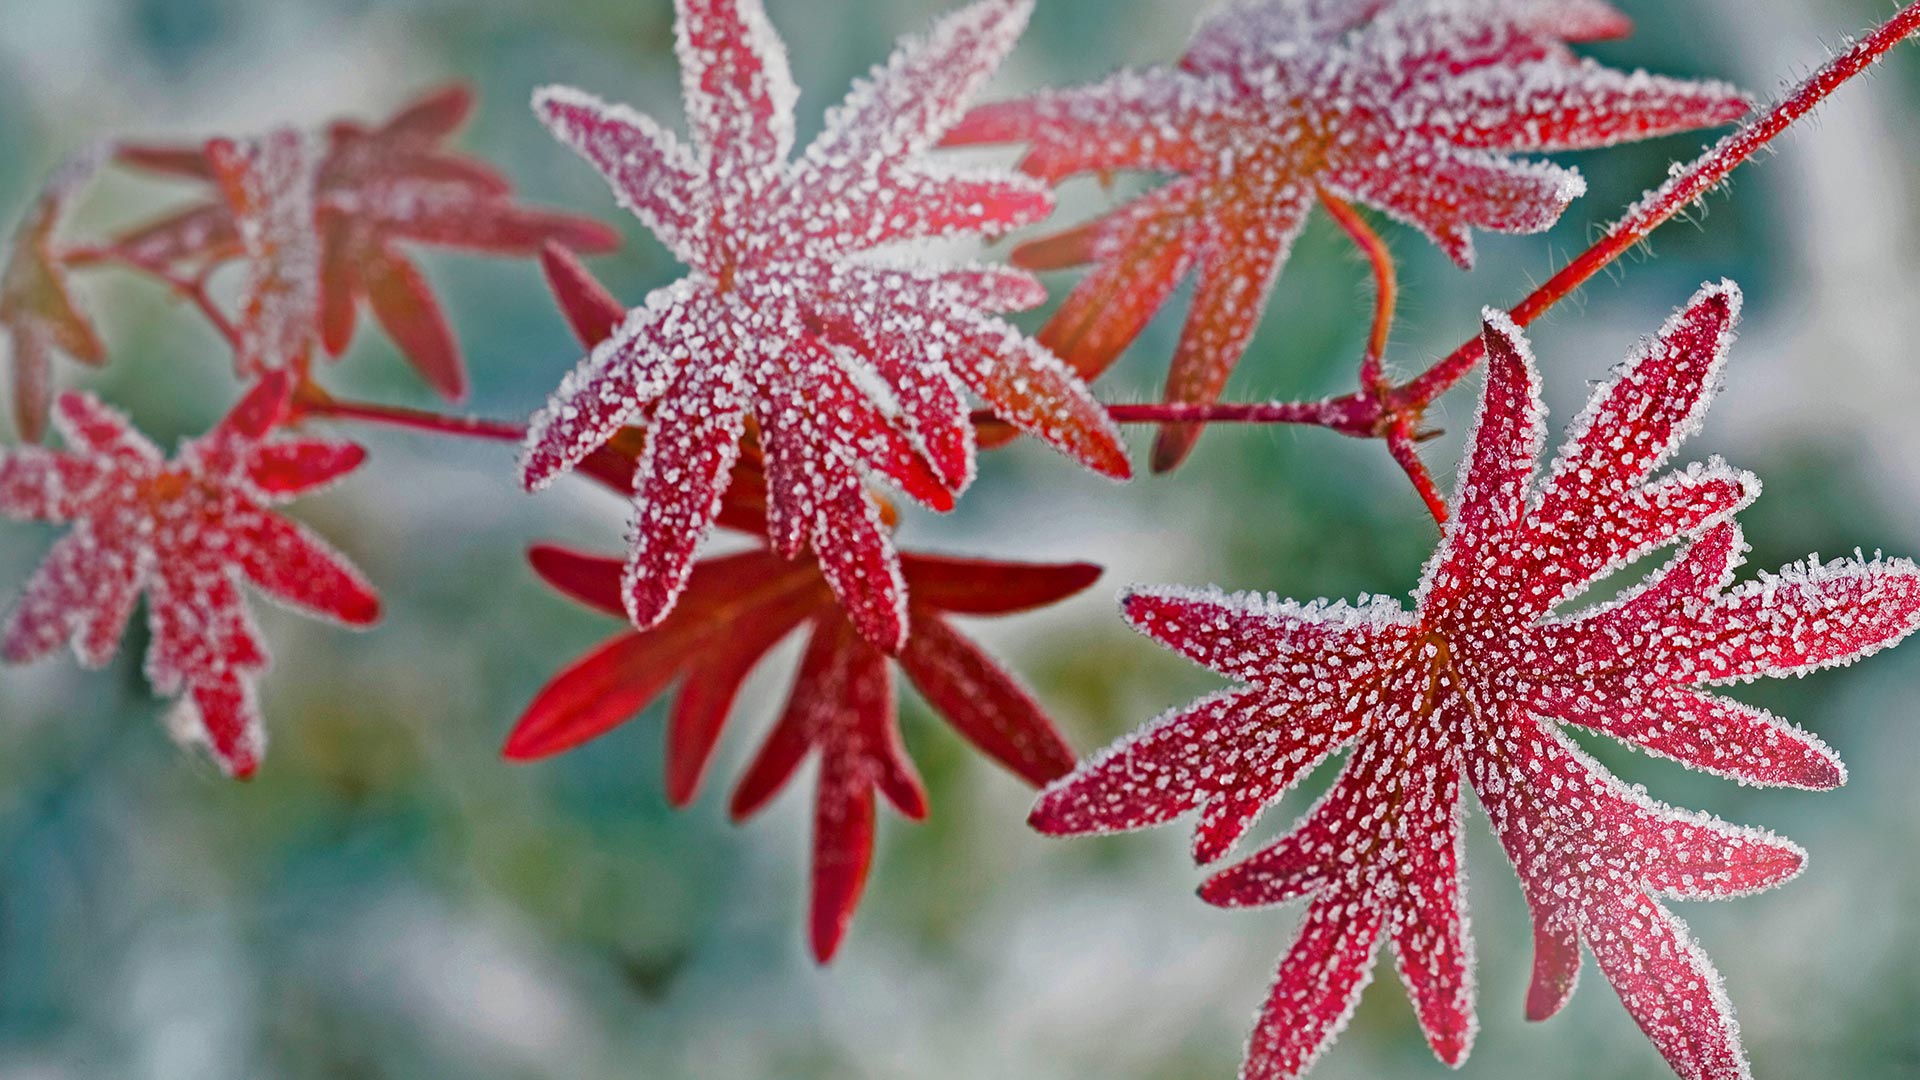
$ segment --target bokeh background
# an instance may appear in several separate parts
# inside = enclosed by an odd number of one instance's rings
[[[1030,795],[908,699],[903,726],[934,796],[929,824],[885,820],[870,893],[839,962],[817,971],[802,947],[809,785],[804,779],[747,828],[725,821],[723,783],[683,814],[663,804],[657,712],[559,761],[510,767],[496,748],[543,680],[616,627],[543,591],[521,557],[535,538],[616,549],[624,508],[582,485],[534,499],[518,492],[508,449],[366,430],[373,466],[299,510],[385,586],[390,616],[363,637],[262,610],[279,662],[265,684],[272,750],[257,781],[236,786],[169,742],[138,672],[139,630],[108,673],[84,675],[67,659],[0,673],[0,1070],[4,1080],[318,1080],[322,1078],[1228,1078],[1247,1028],[1298,912],[1222,913],[1198,903],[1181,831],[1065,843],[1039,840],[1022,826]],[[1745,517],[1757,567],[1859,547],[1920,554],[1920,47],[1908,46],[1707,205],[1535,329],[1551,406],[1564,419],[1606,369],[1703,281],[1730,275],[1747,288],[1749,317],[1723,395],[1691,456],[1719,453],[1762,474],[1768,493]],[[534,85],[565,80],[670,119],[678,115],[668,0],[0,0],[0,218],[14,214],[61,155],[103,134],[203,135],[348,114],[375,117],[441,79],[470,79],[485,96],[465,144],[506,168],[534,198],[621,222],[630,245],[595,265],[628,298],[676,275],[663,250],[619,212],[593,172],[546,137],[525,106]],[[1309,430],[1214,431],[1186,471],[1114,487],[1029,446],[995,454],[958,514],[909,516],[909,545],[1013,557],[1094,559],[1110,568],[1099,588],[1055,611],[975,628],[1037,687],[1077,746],[1089,750],[1215,684],[1120,626],[1112,595],[1125,582],[1213,582],[1303,597],[1410,590],[1435,532],[1380,447]],[[1811,850],[1811,873],[1757,899],[1681,909],[1724,972],[1762,1076],[1920,1076],[1919,648],[1799,682],[1740,691],[1822,734],[1853,765],[1851,784],[1830,795],[1745,789],[1602,745],[1600,756],[1665,799],[1786,832]],[[1512,874],[1477,816],[1468,843],[1484,1029],[1464,1076],[1621,1078],[1667,1073],[1592,968],[1568,1011],[1545,1026],[1521,1022],[1530,935]],[[1406,371],[1471,334],[1483,304],[1509,303],[1701,140],[1695,136],[1577,158],[1592,189],[1546,237],[1483,239],[1481,269],[1464,275],[1408,230],[1391,229],[1407,293],[1392,360]],[[1886,0],[1621,0],[1640,32],[1591,51],[1615,64],[1723,77],[1772,94],[1892,8]],[[91,384],[164,439],[200,430],[233,399],[224,355],[205,328],[149,284],[106,273],[85,282],[115,359]],[[1346,390],[1366,323],[1366,273],[1322,216],[1304,236],[1232,395],[1297,397]],[[511,418],[529,413],[577,355],[531,264],[428,255],[474,367],[477,412]],[[1174,0],[1047,0],[994,94],[1173,56],[1194,16]],[[805,128],[902,33],[923,27],[945,0],[767,0],[793,50]],[[1384,974],[1316,1077],[1440,1077],[1395,980]],[[358,396],[430,405],[385,340],[365,333],[332,384]],[[769,722],[793,663],[791,642],[737,709],[716,776],[729,777]],[[185,194],[167,185],[110,180],[86,204],[76,236],[140,217]],[[1102,391],[1116,400],[1150,395],[1179,322],[1176,302]],[[47,548],[50,529],[0,528],[0,582],[13,589]],[[1062,213],[1081,216],[1117,195],[1074,186]],[[1427,451],[1443,477],[1457,460],[1458,430]],[[1466,387],[1437,416],[1456,430],[1472,415]]]

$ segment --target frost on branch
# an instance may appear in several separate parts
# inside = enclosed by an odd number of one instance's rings
[[[1308,769],[1342,748],[1352,753],[1329,792],[1281,839],[1210,879],[1201,894],[1216,905],[1248,908],[1310,897],[1306,917],[1257,1024],[1243,1075],[1276,1080],[1301,1075],[1339,1032],[1386,943],[1436,1055],[1453,1065],[1465,1058],[1475,1029],[1471,945],[1461,890],[1461,779],[1472,785],[1517,871],[1533,912],[1536,962],[1526,1013],[1535,1020],[1553,1015],[1572,991],[1584,942],[1631,1014],[1678,1074],[1691,1080],[1746,1078],[1749,1070],[1718,973],[1662,900],[1730,897],[1766,889],[1799,873],[1804,852],[1780,838],[1660,804],[1609,774],[1561,730],[1576,725],[1743,783],[1829,789],[1845,781],[1843,766],[1821,740],[1774,716],[1702,688],[1841,665],[1893,644],[1920,626],[1920,568],[1880,558],[1798,566],[1733,586],[1743,547],[1733,515],[1759,493],[1757,480],[1718,462],[1654,476],[1701,421],[1732,341],[1741,294],[1729,282],[1705,288],[1595,393],[1544,479],[1534,477],[1546,429],[1534,362],[1518,329],[1498,312],[1487,313],[1488,384],[1455,494],[1457,511],[1408,611],[1376,597],[1359,605],[1297,604],[1209,590],[1145,589],[1127,597],[1124,612],[1141,631],[1241,684],[1166,717],[1096,757],[1042,794],[1031,820],[1045,833],[1078,834],[1150,827],[1197,810],[1196,857],[1215,861]],[[1568,600],[1646,552],[1678,543],[1680,553],[1638,587],[1605,603],[1561,614]]]
[[[829,961],[843,939],[863,888],[872,855],[877,792],[909,819],[925,818],[928,799],[899,736],[888,656],[861,637],[815,566],[759,549],[695,565],[680,604],[654,631],[623,633],[558,676],[528,709],[507,743],[506,756],[524,761],[563,752],[624,722],[679,684],[666,724],[666,785],[669,802],[682,807],[694,798],[741,684],[772,648],[804,625],[810,638],[785,709],[736,789],[730,806],[736,820],[754,814],[782,789],[809,755],[820,759],[815,797],[810,941],[817,960]],[[912,634],[896,661],[932,707],[983,753],[1037,786],[1070,770],[1073,756],[1027,688],[951,624],[950,616],[1002,616],[1052,604],[1089,586],[1100,571],[1089,565],[1027,565],[906,555],[902,572],[913,591],[907,614]],[[548,582],[577,600],[616,616],[624,612],[621,563],[537,547],[531,561]]]
[[[302,197],[286,186],[287,172],[256,180],[267,199],[235,198],[227,139],[203,146],[126,145],[117,158],[132,168],[210,183],[223,198],[195,203],[118,237],[113,247],[143,264],[202,269],[246,254],[251,284],[284,277],[311,294],[307,317],[329,356],[342,356],[353,340],[358,309],[363,302],[422,378],[448,399],[464,397],[468,381],[457,341],[430,284],[405,247],[417,243],[499,255],[533,256],[549,241],[587,252],[609,251],[619,243],[617,233],[589,219],[535,209],[513,201],[511,182],[488,165],[445,146],[471,115],[474,99],[467,87],[452,86],[426,94],[377,126],[342,119],[327,126],[323,146],[312,146],[312,190]],[[288,132],[237,143],[259,147],[286,162]],[[295,199],[309,203],[301,235],[295,235]],[[268,233],[280,254],[263,264],[259,252]],[[285,304],[287,320],[297,315],[290,297]],[[259,216],[264,207],[276,207],[270,220]]]
[[[271,507],[326,485],[357,467],[365,455],[354,444],[265,438],[284,413],[293,383],[286,372],[272,372],[211,433],[185,444],[170,462],[116,411],[85,394],[67,393],[56,402],[53,421],[67,447],[63,452],[29,446],[0,454],[0,512],[12,518],[72,524],[29,582],[0,634],[0,654],[9,663],[28,663],[70,643],[83,664],[97,669],[110,661],[140,595],[145,593],[152,641],[144,670],[158,694],[181,697],[182,729],[206,744],[229,775],[248,777],[259,764],[265,738],[253,684],[269,659],[241,596],[242,582],[297,610],[354,627],[370,626],[379,616],[379,601],[363,577],[325,543]]]
[[[1183,64],[1122,72],[1100,83],[977,108],[948,135],[949,144],[1019,142],[1031,145],[1022,169],[1053,184],[1078,174],[1134,169],[1173,175],[1171,182],[1075,230],[1025,244],[1014,262],[1034,270],[1094,266],[1039,337],[1089,379],[1112,365],[1189,273],[1199,279],[1165,389],[1172,402],[1215,401],[1255,332],[1268,296],[1315,199],[1324,194],[1371,206],[1424,232],[1465,268],[1473,263],[1472,229],[1528,234],[1548,228],[1585,185],[1576,171],[1513,154],[1598,147],[1731,121],[1748,110],[1747,99],[1731,86],[1611,70],[1575,56],[1563,42],[1624,33],[1625,22],[1605,4],[1513,1],[1249,3],[1231,5],[1201,26]],[[1155,467],[1172,468],[1190,451],[1199,428],[1169,425],[1155,448]]]
[[[92,367],[106,363],[107,353],[90,320],[72,297],[66,269],[59,260],[54,237],[68,208],[96,172],[102,150],[82,152],[57,169],[12,235],[0,274],[0,334],[8,338],[12,369],[13,415],[17,431],[28,443],[41,440],[52,395],[51,359],[56,350]]]
[[[1031,8],[1029,0],[981,0],[945,18],[925,38],[908,41],[833,111],[819,140],[793,158],[795,92],[780,44],[757,0],[680,0],[676,25],[692,140],[683,142],[645,116],[564,86],[539,91],[534,108],[557,136],[600,169],[618,196],[693,273],[654,294],[579,366],[531,425],[523,480],[537,489],[599,449],[621,426],[650,415],[648,444],[635,477],[637,521],[624,592],[628,615],[642,628],[657,625],[672,609],[718,505],[750,418],[767,462],[770,540],[783,555],[811,546],[863,636],[890,653],[905,640],[906,608],[898,561],[862,480],[877,475],[924,505],[947,510],[973,476],[975,443],[964,390],[977,394],[995,413],[1102,473],[1124,477],[1129,469],[1112,422],[1066,365],[995,315],[1036,306],[1045,293],[1030,275],[997,268],[928,266],[872,251],[907,241],[1004,231],[1043,218],[1052,204],[1040,183],[1012,174],[951,172],[924,157],[1017,39]]]

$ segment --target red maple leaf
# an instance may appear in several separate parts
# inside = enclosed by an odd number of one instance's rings
[[[377,127],[341,120],[329,126],[314,178],[312,229],[317,240],[317,318],[321,341],[329,355],[340,357],[352,342],[359,303],[365,300],[376,319],[423,378],[446,398],[464,397],[468,382],[458,344],[425,275],[403,249],[416,242],[494,255],[529,256],[551,240],[585,252],[617,248],[618,234],[591,219],[528,207],[513,200],[511,183],[484,162],[450,151],[445,145],[472,113],[473,95],[465,86],[450,86],[423,96]],[[218,263],[247,253],[247,244],[226,199],[192,205],[118,238],[114,246],[147,264]],[[221,172],[205,148],[127,144],[119,150],[119,161],[144,170],[217,183]]]
[[[13,412],[18,433],[25,441],[38,442],[43,435],[48,407],[52,398],[51,357],[56,350],[96,367],[106,362],[106,351],[90,321],[73,299],[65,269],[57,255],[54,235],[69,204],[97,169],[96,154],[83,154],[56,171],[13,236],[0,277],[0,331],[9,339],[13,374]]]
[[[71,642],[83,665],[98,668],[110,661],[140,593],[146,593],[152,642],[144,665],[148,679],[162,696],[182,695],[180,732],[207,743],[225,771],[242,778],[256,770],[265,741],[252,680],[268,665],[268,655],[241,597],[241,581],[298,610],[360,628],[378,621],[379,601],[362,576],[319,539],[270,508],[328,483],[358,467],[365,453],[352,443],[265,439],[285,413],[293,382],[286,372],[267,375],[211,433],[186,443],[170,462],[120,414],[86,394],[64,393],[55,404],[54,419],[67,451],[26,447],[0,454],[0,512],[16,519],[72,523],[23,592],[0,635],[0,656],[10,663],[29,663]]]
[[[528,709],[505,746],[509,759],[532,760],[568,750],[628,720],[680,683],[666,726],[666,791],[675,807],[693,800],[741,683],[770,650],[804,623],[810,640],[784,711],[734,792],[730,810],[737,821],[757,812],[785,785],[809,754],[821,761],[815,796],[810,939],[817,960],[828,962],[842,940],[864,886],[873,850],[877,792],[911,820],[926,817],[927,796],[899,738],[889,658],[855,630],[816,565],[759,550],[704,561],[693,568],[679,606],[652,631],[622,633],[559,675]],[[932,707],[981,751],[1033,784],[1043,784],[1071,770],[1074,757],[1025,686],[952,626],[949,615],[1006,615],[1051,604],[1086,588],[1100,573],[1094,566],[1016,564],[905,555],[902,570],[912,590],[907,616],[911,635],[896,661]],[[543,547],[530,553],[537,571],[560,591],[609,614],[623,615],[622,563]]]
[[[634,479],[637,518],[625,589],[628,614],[642,629],[664,620],[684,586],[696,546],[707,532],[751,416],[766,458],[772,546],[789,556],[810,544],[864,636],[891,652],[901,646],[907,626],[898,560],[861,479],[871,471],[926,505],[946,510],[972,477],[975,445],[963,384],[1001,416],[1103,473],[1123,477],[1129,470],[1115,428],[1081,382],[1053,355],[992,314],[1037,305],[1045,293],[1029,274],[989,267],[934,268],[868,255],[883,244],[1012,228],[1042,217],[1052,205],[1041,184],[1009,173],[945,173],[922,159],[1022,32],[1030,0],[982,0],[944,19],[925,39],[908,42],[828,116],[825,133],[793,161],[795,91],[779,41],[757,0],[679,0],[676,21],[692,147],[643,116],[566,87],[541,90],[535,108],[554,133],[601,169],[619,197],[694,273],[652,295],[563,382],[552,403],[532,420],[523,479],[538,489],[600,447],[624,424],[650,414],[648,445]]]
[[[1826,789],[1844,782],[1843,766],[1817,738],[1765,712],[1696,688],[1841,665],[1891,644],[1920,626],[1920,568],[1881,559],[1800,565],[1729,588],[1744,545],[1730,517],[1758,493],[1757,480],[1717,462],[1651,478],[1701,419],[1731,340],[1740,293],[1728,283],[1705,289],[1595,394],[1541,486],[1532,482],[1545,430],[1535,368],[1518,329],[1498,312],[1487,314],[1488,387],[1457,489],[1458,510],[1408,613],[1389,600],[1304,605],[1210,591],[1152,590],[1130,594],[1124,611],[1141,631],[1244,685],[1169,715],[1042,794],[1032,822],[1054,835],[1150,827],[1197,809],[1196,859],[1217,860],[1300,776],[1341,748],[1352,752],[1332,787],[1283,838],[1205,883],[1203,898],[1231,908],[1313,898],[1253,1036],[1244,1075],[1271,1080],[1301,1074],[1345,1023],[1385,939],[1436,1054],[1457,1065],[1474,1035],[1472,964],[1460,878],[1462,777],[1473,786],[1519,874],[1534,915],[1537,956],[1527,1015],[1549,1017],[1571,993],[1584,941],[1637,1023],[1684,1078],[1744,1078],[1748,1070],[1718,973],[1660,898],[1723,898],[1772,887],[1799,872],[1804,854],[1785,840],[1657,803],[1614,778],[1566,737],[1565,724],[1602,732],[1663,757],[1750,783]],[[1610,572],[1676,539],[1688,544],[1670,564],[1618,599],[1563,615],[1555,611]]]
[[[1134,169],[1173,174],[1176,179],[1082,227],[1021,246],[1012,260],[1032,270],[1095,264],[1039,337],[1089,379],[1111,366],[1190,271],[1199,282],[1166,383],[1169,401],[1214,402],[1252,338],[1276,279],[1316,197],[1357,201],[1421,229],[1465,268],[1473,263],[1472,228],[1521,233],[1548,228],[1585,185],[1576,171],[1545,162],[1516,160],[1510,153],[1597,147],[1730,121],[1747,111],[1748,100],[1733,87],[1610,70],[1573,56],[1561,39],[1610,36],[1625,28],[1607,5],[1507,1],[1496,3],[1257,3],[1237,5],[1203,26],[1182,65],[1125,71],[1097,84],[977,108],[948,135],[948,145],[1029,142],[1024,171],[1053,183],[1081,173]],[[1155,445],[1154,467],[1170,469],[1188,454],[1201,429],[1169,424]]]

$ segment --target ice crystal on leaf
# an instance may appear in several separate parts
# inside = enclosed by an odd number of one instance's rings
[[[1029,0],[981,0],[946,18],[924,39],[911,40],[828,115],[824,134],[793,158],[795,92],[780,43],[757,0],[679,0],[676,22],[691,140],[686,144],[643,115],[562,86],[539,91],[534,107],[559,138],[601,169],[619,198],[694,272],[651,296],[567,378],[530,430],[523,479],[536,489],[590,455],[623,425],[647,415],[650,438],[634,479],[637,519],[625,590],[628,614],[642,629],[660,623],[676,603],[751,419],[767,461],[770,541],[784,555],[811,546],[865,638],[892,652],[905,640],[906,612],[898,563],[862,478],[877,474],[925,505],[945,510],[971,480],[976,446],[963,386],[1011,422],[1103,473],[1123,477],[1129,469],[1111,420],[1065,364],[992,314],[1036,306],[1045,292],[1025,273],[981,266],[932,267],[868,253],[904,241],[1001,231],[1038,220],[1052,207],[1042,184],[1013,174],[948,172],[923,158],[1024,29]]]
[[[1523,31],[1566,42],[1589,42],[1623,37],[1632,32],[1632,21],[1606,0],[1225,0],[1206,15],[1195,30],[1181,64],[1194,70],[1230,70],[1271,47],[1273,42],[1336,38],[1391,10],[1401,15],[1458,16],[1504,22]]]
[[[606,251],[618,245],[617,233],[586,218],[529,208],[513,200],[511,182],[485,163],[452,151],[444,145],[470,117],[474,98],[466,87],[453,86],[423,96],[377,127],[342,120],[329,125],[316,167],[306,239],[273,229],[302,274],[310,262],[318,281],[300,287],[314,290],[314,316],[325,351],[337,358],[350,346],[362,300],[423,379],[448,398],[463,397],[468,383],[458,344],[424,274],[403,248],[416,243],[501,255],[532,256],[551,240],[582,251]],[[117,239],[116,247],[149,264],[217,263],[251,254],[251,281],[290,270],[258,259],[259,230],[243,204],[237,216],[229,202],[236,193],[216,160],[222,140],[208,148],[128,144],[118,154],[122,163],[158,173],[220,184],[229,198],[191,205]],[[291,228],[294,212],[282,197],[278,219]]]
[[[186,443],[170,462],[121,415],[87,394],[67,393],[54,404],[54,423],[67,447],[65,451],[26,447],[0,454],[0,512],[16,519],[71,523],[28,585],[0,635],[0,653],[9,663],[29,663],[70,642],[84,665],[98,668],[110,661],[140,595],[145,592],[152,640],[144,670],[158,694],[181,697],[182,730],[205,742],[226,772],[243,778],[256,770],[265,742],[252,680],[267,667],[268,655],[240,595],[242,581],[297,610],[357,628],[378,619],[379,602],[363,577],[322,541],[271,507],[331,482],[358,466],[365,455],[351,443],[265,438],[285,412],[293,384],[287,372],[267,375],[211,433]]]
[[[209,141],[205,154],[237,227],[246,259],[236,363],[243,376],[285,366],[303,370],[318,334],[321,252],[314,229],[317,162],[307,138],[294,128],[280,128],[256,139]]]
[[[71,201],[97,170],[98,152],[79,154],[57,170],[15,231],[0,276],[0,332],[10,340],[14,421],[21,438],[33,443],[41,439],[52,394],[51,359],[56,350],[94,367],[106,362],[107,353],[89,318],[76,303],[55,246],[55,234]]]
[[[1032,821],[1048,834],[1095,833],[1152,826],[1197,809],[1196,858],[1215,861],[1304,773],[1340,749],[1352,752],[1331,788],[1283,838],[1206,882],[1201,895],[1219,906],[1259,906],[1312,897],[1253,1035],[1243,1075],[1273,1080],[1303,1073],[1345,1023],[1385,940],[1436,1054],[1451,1064],[1465,1058],[1474,1030],[1471,947],[1461,889],[1462,779],[1473,787],[1519,875],[1533,914],[1537,958],[1526,1013],[1543,1020],[1571,994],[1584,942],[1634,1018],[1680,1076],[1742,1078],[1749,1072],[1718,973],[1661,899],[1721,898],[1767,889],[1798,873],[1804,853],[1780,838],[1660,804],[1613,777],[1568,739],[1564,726],[1584,727],[1700,769],[1752,783],[1826,789],[1844,782],[1843,766],[1819,739],[1771,715],[1700,688],[1845,664],[1893,643],[1920,626],[1920,569],[1905,561],[1851,559],[1731,584],[1744,547],[1732,516],[1758,493],[1754,478],[1717,462],[1652,476],[1701,420],[1731,340],[1741,298],[1731,283],[1705,288],[1596,393],[1543,482],[1533,480],[1545,428],[1533,361],[1516,326],[1488,312],[1488,386],[1456,491],[1457,512],[1408,612],[1389,601],[1302,605],[1214,591],[1140,590],[1124,600],[1125,614],[1141,631],[1243,685],[1170,715],[1094,758],[1041,796]],[[1679,540],[1685,547],[1643,584],[1614,600],[1567,614],[1556,609],[1635,557]]]
[[[817,755],[810,938],[817,959],[827,962],[843,938],[867,877],[875,834],[876,792],[912,820],[925,818],[928,798],[899,738],[889,658],[856,631],[815,565],[759,550],[704,561],[693,569],[680,604],[655,630],[622,633],[556,678],[532,704],[507,743],[507,757],[526,760],[565,751],[622,723],[680,683],[666,723],[667,798],[677,807],[693,800],[740,685],[768,651],[804,624],[810,639],[784,710],[733,794],[731,809],[736,820],[752,815],[780,791],[807,757]],[[1025,686],[953,627],[949,617],[1003,615],[1045,606],[1087,588],[1100,572],[1088,565],[1027,565],[906,555],[902,571],[912,590],[907,616],[911,635],[896,661],[932,707],[979,750],[1037,786],[1071,769],[1074,757]],[[532,563],[552,585],[579,600],[616,616],[624,613],[621,561],[538,547]]]
[[[1077,229],[1021,246],[1013,261],[1032,270],[1094,265],[1039,337],[1089,379],[1105,370],[1139,334],[1185,276],[1197,272],[1198,283],[1167,380],[1169,401],[1215,401],[1254,334],[1270,291],[1317,197],[1328,196],[1365,204],[1420,229],[1464,267],[1473,263],[1472,229],[1528,233],[1548,228],[1585,185],[1574,170],[1512,154],[1598,147],[1734,120],[1748,109],[1747,99],[1731,86],[1616,71],[1576,57],[1563,42],[1619,34],[1625,22],[1605,4],[1504,1],[1257,3],[1232,5],[1202,25],[1182,65],[1120,72],[1100,83],[977,108],[948,135],[949,144],[1030,143],[1023,170],[1047,181],[1124,169],[1171,173],[1172,181]],[[1189,452],[1200,428],[1164,427],[1153,456],[1156,468],[1172,468]]]
[[[610,338],[624,323],[629,312],[573,253],[558,245],[550,245],[541,253],[542,266],[550,287],[568,325],[584,347],[591,351]],[[744,440],[729,483],[721,497],[714,524],[758,537],[766,535],[767,509],[764,461],[755,439],[750,436]],[[608,442],[581,461],[576,470],[624,497],[631,497],[635,472],[646,447],[646,431],[641,427],[622,427]],[[892,526],[891,506],[882,504],[883,521]]]

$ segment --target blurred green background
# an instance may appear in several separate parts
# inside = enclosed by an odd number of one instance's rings
[[[139,630],[108,673],[82,674],[67,658],[0,675],[0,1079],[14,1080],[306,1080],[310,1078],[1228,1078],[1296,911],[1226,914],[1198,903],[1182,830],[1069,844],[1036,839],[1022,825],[1029,796],[909,699],[903,727],[934,797],[929,824],[886,820],[868,899],[836,966],[817,971],[802,947],[809,782],[744,829],[725,822],[723,787],[770,721],[792,664],[792,644],[750,686],[704,799],[676,815],[661,798],[658,714],[551,763],[509,767],[495,752],[518,712],[551,673],[616,627],[543,591],[521,559],[534,538],[617,549],[625,510],[586,486],[522,496],[506,449],[366,431],[372,467],[298,510],[384,585],[391,613],[377,633],[358,637],[262,608],[279,664],[265,682],[271,752],[257,781],[233,785],[169,743],[138,671]],[[1703,280],[1732,276],[1748,289],[1748,318],[1723,397],[1689,457],[1723,453],[1769,485],[1746,521],[1756,567],[1861,547],[1920,554],[1920,215],[1920,49],[1910,45],[1737,183],[1534,330],[1557,416]],[[544,135],[525,107],[533,86],[563,80],[670,119],[678,115],[668,0],[0,0],[0,218],[14,214],[61,155],[103,134],[202,135],[347,114],[377,117],[437,80],[471,79],[484,103],[465,144],[507,169],[534,198],[620,222],[631,243],[595,267],[629,299],[677,274],[663,250],[618,210],[594,173]],[[1089,750],[1215,684],[1120,626],[1111,598],[1125,582],[1212,582],[1303,597],[1410,590],[1435,531],[1380,448],[1315,431],[1214,431],[1186,471],[1117,488],[1029,446],[993,455],[958,514],[908,518],[904,543],[957,552],[1102,561],[1108,579],[1057,611],[975,628],[1037,687],[1076,746]],[[1666,800],[1785,832],[1811,850],[1811,872],[1785,888],[1734,904],[1681,907],[1725,974],[1762,1076],[1920,1076],[1919,647],[1846,670],[1739,692],[1820,733],[1852,764],[1851,784],[1829,795],[1749,790],[1601,745],[1601,757]],[[1666,1070],[1592,969],[1567,1012],[1544,1026],[1521,1022],[1530,940],[1518,888],[1480,820],[1469,846],[1483,1026],[1467,1077],[1657,1078]],[[1407,294],[1391,360],[1409,371],[1471,334],[1482,305],[1510,303],[1701,140],[1694,136],[1576,158],[1592,188],[1547,237],[1483,239],[1481,269],[1463,275],[1410,231],[1392,228]],[[1728,78],[1770,94],[1825,58],[1829,44],[1892,11],[1886,0],[1621,0],[1640,32],[1591,51],[1616,64]],[[84,282],[116,361],[90,384],[166,439],[203,429],[234,394],[215,338],[151,285],[106,273]],[[1301,241],[1232,396],[1311,396],[1348,389],[1366,322],[1367,275],[1322,216]],[[473,365],[478,413],[527,414],[577,356],[532,264],[427,255]],[[1174,0],[1045,0],[994,95],[1176,54],[1193,14]],[[766,0],[793,49],[805,132],[854,76],[948,5],[944,0]],[[1395,980],[1384,974],[1317,1077],[1440,1077]],[[330,384],[358,396],[431,405],[384,339],[366,333]],[[117,179],[100,187],[72,231],[83,236],[158,209],[183,191]],[[1182,313],[1176,302],[1102,391],[1119,400],[1152,394]],[[0,527],[0,583],[22,582],[55,533]],[[1062,214],[1083,215],[1117,195],[1076,184]],[[1459,431],[1427,450],[1440,476],[1452,476]],[[1463,388],[1436,417],[1457,430],[1474,401]],[[1305,804],[1299,794],[1262,827],[1270,834]]]

